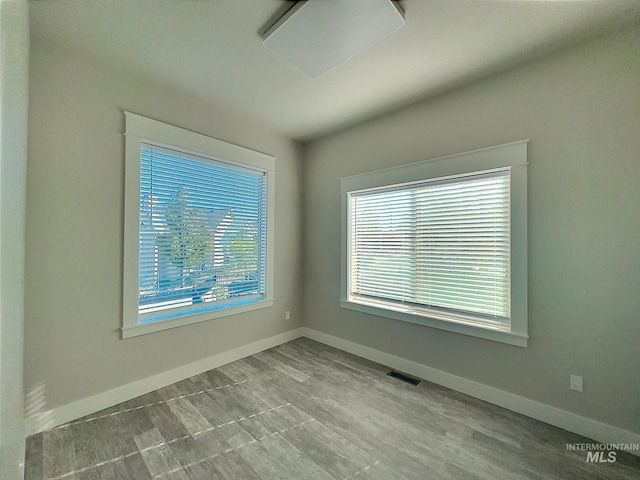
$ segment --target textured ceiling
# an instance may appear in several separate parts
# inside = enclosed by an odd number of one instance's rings
[[[46,41],[134,71],[143,70],[165,84],[188,91],[205,101],[228,108],[265,125],[269,129],[298,140],[310,140],[498,71],[518,65],[560,48],[610,33],[640,21],[640,1],[556,1],[408,0],[399,2],[405,11],[406,24],[403,28],[318,78],[310,78],[263,47],[261,35],[296,2],[274,0],[41,0],[30,2],[31,35],[37,41]],[[325,1],[367,1],[363,0],[320,0]]]

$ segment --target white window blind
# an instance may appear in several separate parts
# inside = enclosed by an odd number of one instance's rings
[[[265,298],[265,283],[267,232],[267,178],[265,172],[142,143],[141,147],[140,170],[139,274],[138,314],[140,324],[179,317],[185,315],[254,302]]]
[[[349,193],[349,207],[350,237],[348,241],[349,269],[348,278],[349,300],[463,323],[508,324],[510,317],[510,257],[510,168],[498,171],[479,172],[453,178],[437,179],[390,187],[376,188]]]
[[[125,168],[124,239],[122,339],[237,315],[244,316],[253,311],[273,307],[275,174],[276,160],[273,156],[125,111]]]

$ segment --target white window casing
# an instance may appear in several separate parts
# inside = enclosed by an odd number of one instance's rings
[[[271,156],[137,115],[125,111],[126,123],[125,154],[125,200],[122,337],[126,338],[267,307],[273,306],[273,221],[275,158]]]
[[[527,140],[507,144],[353,176],[341,179],[342,209],[342,252],[341,307],[519,346],[527,346]]]

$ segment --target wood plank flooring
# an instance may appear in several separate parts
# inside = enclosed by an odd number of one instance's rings
[[[150,480],[283,479],[302,480],[556,479],[640,479],[640,459],[627,453],[618,453],[616,463],[586,463],[586,451],[568,451],[565,444],[594,443],[587,439],[427,382],[413,386],[387,376],[385,367],[310,340],[302,338],[183,381],[62,426],[28,437],[25,480]]]

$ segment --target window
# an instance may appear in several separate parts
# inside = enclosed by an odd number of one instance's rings
[[[123,338],[265,307],[272,306],[272,218],[274,158],[269,156],[126,112],[125,262],[123,289]]]
[[[510,144],[342,179],[344,222],[342,307],[522,346],[526,346],[526,141]]]

